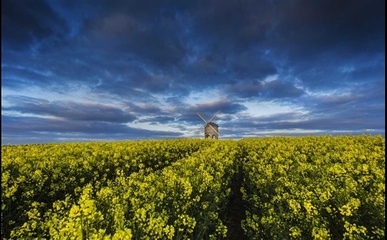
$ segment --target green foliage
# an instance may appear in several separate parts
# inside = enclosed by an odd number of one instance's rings
[[[17,146],[2,146],[2,191],[1,234],[6,239],[222,239],[229,233],[223,215],[232,192],[241,191],[246,218],[241,223],[247,237],[251,239],[384,239],[385,223],[385,141],[382,136],[363,136],[277,137],[257,139],[229,140],[162,140],[97,143],[73,143]],[[232,181],[236,175],[243,176],[241,189],[237,189]]]
[[[381,137],[363,136],[349,136],[332,137],[328,136],[316,137],[278,137],[274,138],[241,140],[247,154],[243,166],[245,177],[244,184],[242,188],[243,198],[247,203],[246,218],[243,222],[243,227],[247,235],[252,239],[384,239],[385,221],[384,189],[385,159],[385,140]]]
[[[43,218],[45,213],[50,210],[55,202],[69,198],[73,203],[79,198],[85,186],[91,184],[94,189],[100,189],[118,177],[117,173],[128,175],[135,172],[140,172],[144,174],[161,169],[199,150],[212,145],[214,141],[184,140],[169,140],[159,141],[153,140],[132,142],[134,141],[101,143],[71,143],[36,145],[2,146],[2,159],[1,163],[2,177],[2,192],[1,196],[2,206],[1,216],[2,220],[1,231],[2,236],[9,237],[12,230],[15,235],[17,231],[24,234],[26,230],[23,226],[30,220],[31,213],[29,213],[32,208],[39,212],[39,217]],[[46,231],[34,228],[28,231],[35,237],[46,236]],[[40,203],[39,208],[32,207],[33,203]]]

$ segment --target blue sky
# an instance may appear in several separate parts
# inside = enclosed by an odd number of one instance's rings
[[[196,113],[200,113],[209,119],[220,109],[214,121],[219,125],[220,139],[235,139],[278,135],[363,134],[385,134],[385,0],[281,0],[277,1],[261,0],[168,1],[130,0],[117,1],[99,0],[79,1],[75,0],[57,1],[2,0],[2,144],[11,144],[138,139],[194,138],[203,137],[203,121]]]

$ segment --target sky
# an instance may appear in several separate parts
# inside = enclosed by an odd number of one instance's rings
[[[2,0],[1,19],[2,29],[1,40],[1,144],[27,144],[57,142],[192,138],[203,138],[205,122],[196,114],[200,113],[208,122],[217,111],[221,111],[212,119],[219,127],[219,139],[235,139],[272,136],[331,135],[385,134],[385,0],[204,0],[182,1],[153,0],[50,0]]]

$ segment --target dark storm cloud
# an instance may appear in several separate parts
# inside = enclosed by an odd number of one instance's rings
[[[301,0],[299,1],[282,1],[281,11],[287,9],[278,13],[279,21],[276,30],[281,38],[277,38],[276,44],[281,44],[280,39],[284,40],[281,50],[287,51],[291,51],[293,57],[305,57],[305,59],[313,59],[315,56],[339,50],[341,54],[346,54],[346,57],[371,50],[378,51],[384,47],[380,44],[383,40],[385,10],[384,6],[385,2],[381,0],[369,1],[353,1],[349,0],[339,1],[327,0],[329,1],[309,1]],[[357,53],[349,51],[351,49],[357,49]],[[289,49],[286,45],[290,45]]]
[[[296,102],[299,101],[304,103],[302,109],[284,113],[255,117],[244,114],[233,118],[234,120],[223,122],[221,129],[224,135],[234,136],[239,135],[249,135],[253,132],[257,136],[264,136],[273,131],[280,135],[287,134],[286,132],[292,130],[297,131],[301,130],[306,134],[346,134],[350,133],[355,134],[365,133],[384,134],[385,124],[385,106],[383,103],[385,98],[384,89],[384,84],[379,85],[376,83],[369,82],[352,89],[352,92],[339,92],[322,95],[312,96],[306,94],[292,100]],[[295,136],[303,133],[291,133]],[[237,125],[237,130],[234,129]]]
[[[384,127],[384,123],[369,121],[365,122],[363,118],[339,119],[335,117],[328,117],[326,118],[322,118],[306,120],[303,120],[295,122],[286,121],[282,122],[276,122],[265,127],[268,129],[297,129],[312,130],[331,131],[337,129],[349,131],[354,130],[376,129],[382,131]]]
[[[3,86],[14,89],[20,89],[33,83],[34,85],[43,87],[50,84],[50,72],[40,72],[39,69],[24,67],[12,66],[3,65],[2,72],[3,76],[8,76],[5,78],[3,78]]]
[[[21,113],[33,114],[37,115],[53,117],[61,119],[80,121],[106,122],[113,123],[123,123],[130,122],[136,119],[134,115],[119,108],[107,105],[88,103],[79,103],[68,101],[55,101],[51,102],[46,100],[23,97],[8,97],[6,99],[13,103],[13,106],[2,108],[6,111],[15,111]]]
[[[223,99],[223,100],[208,102],[192,105],[186,105],[177,107],[166,116],[166,120],[167,120],[183,128],[180,129],[185,129],[182,123],[186,124],[189,126],[200,126],[205,123],[203,121],[198,115],[198,113],[207,121],[211,120],[212,117],[215,122],[222,119],[224,115],[236,114],[243,111],[247,109],[244,105],[236,102],[232,102],[228,100]]]
[[[91,141],[96,139],[115,140],[135,139],[156,138],[173,138],[181,136],[180,133],[164,131],[153,131],[142,129],[131,128],[122,124],[114,124],[105,122],[89,121],[75,121],[43,118],[39,117],[12,117],[2,115],[2,143],[7,144],[38,143],[55,142],[64,141],[64,139],[68,139],[72,141]]]
[[[24,49],[28,51],[29,47],[33,48],[35,43],[39,45],[41,41],[46,39],[63,37],[66,33],[66,26],[64,21],[54,13],[50,7],[43,1],[31,1],[9,0],[4,0],[2,3],[2,39],[4,40],[2,43],[2,48],[6,47],[16,50]]]
[[[384,116],[385,112],[384,111],[385,107],[384,102],[385,98],[384,83],[379,85],[377,82],[369,82],[367,83],[359,84],[350,91],[344,92],[339,92],[315,96],[306,96],[300,100],[306,101],[304,105],[312,114],[319,114],[334,115],[338,118],[344,118],[349,117],[356,113],[365,115],[370,114],[375,115]],[[384,117],[379,119],[382,123]]]
[[[384,80],[384,70],[385,66],[384,59],[384,50],[379,53],[370,55],[366,54],[350,58],[344,57],[343,54],[337,53],[328,53],[324,56],[316,59],[306,59],[310,62],[304,62],[304,60],[294,62],[293,66],[287,70],[289,74],[303,82],[304,86],[311,90],[316,91],[344,88],[356,84],[369,82],[368,83],[378,82],[379,84],[383,84]],[[357,49],[348,49],[348,51],[357,51]]]
[[[243,104],[235,103],[231,101],[227,100],[220,100],[218,101],[209,102],[205,103],[197,104],[188,109],[189,111],[196,112],[201,112],[204,114],[212,115],[216,112],[220,110],[221,110],[222,113],[227,114],[233,114],[241,111],[246,110],[246,108]]]
[[[302,130],[309,134],[315,131],[327,134],[334,133],[336,130],[343,133],[345,132],[350,133],[350,132],[357,133],[363,133],[368,130],[373,130],[380,134],[384,134],[384,123],[375,118],[370,120],[364,121],[364,118],[351,114],[346,118],[337,118],[336,116],[318,117],[314,118],[306,115],[294,114],[281,114],[262,117],[250,117],[245,120],[242,118],[235,122],[231,123],[223,124],[221,129],[224,134],[231,134],[235,131],[239,135],[259,134],[259,132],[266,132],[282,130],[285,132],[288,130]],[[236,124],[239,130],[234,130]]]
[[[225,85],[224,92],[231,97],[246,98],[257,98],[257,97],[273,99],[280,98],[296,98],[301,96],[304,92],[303,90],[289,83],[283,82],[279,80],[273,80],[271,81],[256,81],[238,82],[231,84]]]
[[[276,49],[274,54],[282,57],[295,76],[305,81],[306,85],[311,88],[332,88],[340,86],[343,80],[350,81],[350,79],[343,79],[337,69],[343,65],[352,64],[354,68],[361,67],[363,63],[373,61],[374,55],[383,54],[382,60],[384,63],[384,54],[385,2],[377,0],[374,1],[285,1],[283,6],[286,11],[282,11],[278,16],[278,23],[275,29],[277,34],[272,39],[272,47]]]
[[[217,42],[219,47],[224,48],[228,48],[232,51],[238,51],[247,49],[251,46],[265,41],[272,28],[275,23],[273,20],[274,9],[272,4],[268,1],[199,1],[193,14],[196,21],[197,19],[197,30],[213,39]]]
[[[71,42],[65,40],[60,44],[52,45],[49,39],[41,42],[41,46],[38,53],[43,54],[50,58],[51,65],[42,65],[45,58],[39,57],[29,60],[32,62],[42,62],[39,66],[49,67],[53,75],[52,78],[60,77],[65,79],[92,83],[97,81],[95,76],[103,76],[103,69],[113,73],[111,77],[116,79],[120,77],[125,81],[112,81],[108,78],[103,78],[102,81],[113,85],[110,89],[115,89],[114,84],[119,89],[122,84],[131,85],[141,83],[140,86],[152,92],[161,92],[170,91],[184,93],[183,83],[191,89],[205,85],[210,86],[236,77],[241,78],[254,76],[264,77],[275,72],[275,68],[270,61],[257,57],[246,47],[244,52],[236,52],[227,44],[222,43],[224,29],[218,29],[213,37],[202,31],[202,21],[211,16],[212,12],[201,14],[207,7],[201,3],[193,4],[190,9],[184,4],[168,3],[151,4],[148,6],[130,1],[105,5],[105,11],[99,10],[101,15],[79,20],[84,21],[74,34],[78,32],[78,37]],[[133,77],[133,72],[117,70],[117,66],[132,68],[132,64],[137,68],[140,64],[149,70],[139,69]],[[62,13],[54,17],[58,19],[63,18],[70,29],[74,23],[69,17],[65,18]],[[187,26],[185,17],[199,23]],[[101,60],[93,58],[95,55],[103,57],[104,65],[100,64]],[[211,10],[219,12],[224,11],[212,5]],[[35,16],[41,14],[32,8],[31,14]],[[55,27],[46,24],[48,29],[55,32]],[[217,17],[219,21],[223,21],[223,16],[220,12]],[[164,73],[164,71],[173,71],[173,76]],[[192,57],[196,58],[187,63],[186,59]],[[237,27],[250,19],[239,23],[235,27]],[[54,14],[59,10],[49,12]],[[74,48],[77,54],[72,54]],[[243,63],[250,60],[250,64]],[[61,6],[66,10],[66,5]],[[189,94],[187,89],[184,94]],[[191,34],[185,33],[191,30]],[[192,36],[195,41],[190,40]],[[109,64],[109,60],[114,63]]]
[[[29,132],[57,132],[62,133],[70,132],[89,133],[94,134],[100,133],[109,132],[113,134],[122,133],[128,133],[128,129],[130,129],[125,126],[120,124],[113,124],[104,122],[92,121],[70,121],[67,119],[54,119],[38,117],[15,117],[3,116],[2,120],[3,128],[4,133],[13,133],[18,132],[22,133]]]
[[[202,121],[195,113],[199,112],[209,119],[217,111],[222,110],[217,119],[224,124],[223,130],[230,133],[249,134],[249,127],[260,129],[314,129],[334,131],[342,129],[359,131],[363,128],[380,130],[384,126],[385,114],[385,54],[385,0],[364,1],[360,0],[324,0],[312,1],[304,0],[256,1],[246,0],[150,1],[107,1],[103,0],[89,1],[36,1],[4,0],[2,4],[2,90],[5,100],[10,94],[29,95],[33,91],[42,93],[49,92],[68,96],[75,92],[81,92],[90,99],[96,98],[98,103],[86,103],[78,99],[71,102],[21,98],[7,101],[14,104],[1,107],[17,121],[19,115],[33,114],[68,124],[75,134],[77,126],[85,139],[84,124],[97,124],[99,129],[105,127],[115,133],[128,130],[123,123],[136,122],[147,123],[151,125],[166,124],[177,127],[180,123],[197,124]],[[296,111],[273,116],[262,125],[247,107],[262,100],[303,110],[310,115],[306,116]],[[240,131],[228,126],[227,119],[236,115],[234,121],[241,120]],[[197,103],[196,94],[202,96],[205,91],[217,93]],[[144,134],[169,136],[169,134],[150,132]],[[195,103],[189,102],[191,97],[195,98]],[[113,127],[113,123],[118,125],[118,130]]]
[[[89,38],[96,44],[95,47],[106,47],[112,51],[129,50],[135,57],[140,58],[152,64],[163,66],[177,63],[184,57],[184,48],[178,40],[173,32],[180,28],[173,19],[169,21],[161,16],[155,21],[150,22],[142,21],[144,19],[137,19],[125,13],[114,13],[92,23]]]
[[[124,105],[128,107],[131,112],[147,115],[158,115],[163,113],[161,108],[156,104],[148,104],[136,105],[135,103],[131,102],[124,102]]]

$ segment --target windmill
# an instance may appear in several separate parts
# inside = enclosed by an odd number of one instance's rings
[[[213,122],[212,122],[217,114],[221,111],[220,110],[214,114],[212,118],[208,121],[204,118],[201,114],[197,113],[201,119],[205,122],[204,129],[204,137],[207,138],[217,139],[219,138],[219,134],[218,129],[219,126]]]

